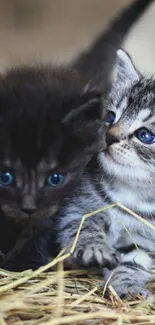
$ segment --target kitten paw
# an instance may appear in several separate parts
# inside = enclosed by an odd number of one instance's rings
[[[92,244],[88,243],[90,244],[81,245],[77,248],[73,255],[73,259],[77,265],[78,265],[82,267],[93,267],[97,268],[102,267],[106,267],[111,270],[115,268],[118,264],[120,260],[120,255],[114,249],[110,248],[105,244]]]
[[[136,283],[128,284],[130,283],[120,283],[116,284],[112,282],[110,282],[110,284],[114,289],[121,299],[132,300],[138,296],[136,295],[138,295],[142,296],[145,300],[149,298],[151,294],[150,292],[144,285]]]
[[[126,269],[120,265],[115,270],[108,284],[112,286],[121,299],[125,299],[130,300],[137,297],[137,295],[141,295],[144,299],[148,299],[149,298],[151,294],[149,290],[146,287],[147,282],[151,279],[151,273],[148,272],[142,269],[137,268],[134,266],[128,269]]]

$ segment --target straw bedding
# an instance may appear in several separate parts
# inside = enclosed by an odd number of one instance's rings
[[[16,273],[0,270],[0,325],[50,325],[69,324],[111,325],[140,324],[138,325],[155,324],[155,300],[153,296],[145,301],[140,296],[132,297],[130,302],[122,300],[119,298],[113,288],[108,286],[108,281],[105,285],[104,290],[100,286],[101,281],[94,275],[87,274],[87,271],[63,271],[63,262],[74,250],[83,224],[86,218],[99,212],[114,207],[112,205],[91,213],[83,217],[70,253],[61,252],[58,257],[45,266],[33,272],[30,270],[20,273]],[[155,228],[140,217],[121,205],[117,204],[123,209],[155,231]],[[153,275],[153,279],[149,285],[150,290],[155,294],[155,267],[152,271]],[[104,295],[106,288],[108,288],[109,295],[106,299]],[[57,270],[54,272],[49,271],[53,265]]]

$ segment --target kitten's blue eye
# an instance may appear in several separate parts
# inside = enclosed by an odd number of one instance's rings
[[[107,123],[112,124],[114,122],[116,115],[113,111],[109,111],[107,114],[106,121]]]
[[[145,128],[141,128],[135,131],[135,136],[142,142],[146,144],[151,144],[155,142],[155,135],[147,129]]]
[[[47,178],[47,181],[48,185],[52,186],[54,187],[59,186],[63,184],[65,180],[65,176],[62,174],[58,174],[56,173],[52,175]]]
[[[4,186],[7,186],[13,184],[14,180],[14,176],[8,172],[6,172],[1,174],[0,175],[0,184]]]

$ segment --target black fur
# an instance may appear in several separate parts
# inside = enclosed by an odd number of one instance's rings
[[[95,152],[104,146],[103,136],[105,128],[103,121],[102,98],[99,92],[90,90],[84,91],[84,84],[82,79],[73,71],[67,68],[35,67],[21,68],[10,71],[0,79],[0,174],[6,171],[14,175],[15,181],[12,185],[4,186],[0,183],[0,203],[2,214],[0,232],[0,249],[7,255],[2,266],[8,269],[21,270],[26,266],[35,268],[48,261],[47,247],[48,227],[48,218],[52,219],[59,208],[62,200],[71,190],[77,182],[85,166]],[[49,186],[46,182],[47,177],[54,173],[61,173],[65,175],[65,183],[56,188]],[[14,228],[12,233],[12,223]],[[15,236],[19,237],[17,241]]]

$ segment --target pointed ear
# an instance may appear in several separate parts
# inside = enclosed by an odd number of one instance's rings
[[[72,136],[76,136],[80,144],[81,148],[83,143],[83,150],[87,150],[93,154],[94,153],[98,152],[103,145],[105,145],[105,141],[103,137],[106,128],[105,126],[104,117],[106,112],[103,108],[103,102],[101,94],[95,90],[91,90],[93,91],[88,91],[81,96],[80,102],[78,106],[76,107],[64,117],[62,121],[64,125],[72,134]]]
[[[94,121],[101,120],[101,119],[103,115],[103,107],[102,96],[100,92],[93,90],[95,91],[89,91],[85,93],[81,96],[78,107],[76,107],[71,111],[63,118],[62,123],[66,125],[73,122],[81,121],[82,123],[86,123],[86,124]]]
[[[130,57],[124,50],[120,49],[117,52],[117,59],[115,71],[115,82],[123,83],[125,84],[129,83],[134,84],[138,82],[139,80],[139,74],[134,65]]]

